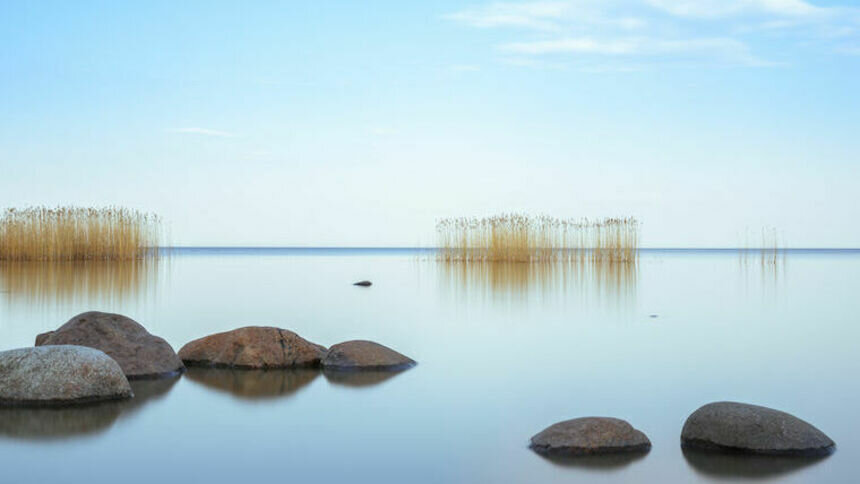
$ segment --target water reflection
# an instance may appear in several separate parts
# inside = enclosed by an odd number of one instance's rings
[[[146,293],[156,281],[159,269],[160,260],[133,260],[129,261],[41,262],[0,262],[0,293],[4,293],[12,301],[28,305],[61,304],[98,301],[103,302],[123,302]]]
[[[334,385],[352,387],[368,387],[377,385],[392,378],[407,370],[389,371],[335,371],[325,370],[323,373],[327,381]]]
[[[445,287],[449,290],[467,294],[475,292],[496,297],[515,298],[523,298],[531,294],[544,294],[563,293],[573,290],[601,299],[607,299],[618,302],[634,300],[638,278],[638,266],[636,262],[602,262],[578,263],[574,261],[530,263],[482,262],[453,262],[437,261],[440,277]]]
[[[719,478],[735,478],[758,479],[764,480],[790,473],[818,463],[827,458],[827,456],[808,457],[788,456],[761,456],[721,453],[705,452],[684,448],[683,455],[688,465],[698,473],[704,476]]]
[[[308,385],[319,376],[319,370],[313,369],[255,370],[238,370],[230,369],[190,367],[185,374],[187,378],[208,388],[227,393],[243,399],[261,399],[291,396]]]
[[[649,452],[632,452],[630,453],[621,453],[601,455],[588,455],[572,457],[567,457],[549,456],[537,454],[539,457],[557,466],[575,469],[599,471],[609,471],[622,469],[634,462],[643,459]]]
[[[125,400],[112,401],[80,406],[36,408],[0,408],[0,436],[18,439],[40,440],[63,439],[100,434],[110,429],[120,417],[127,418],[135,413],[146,404],[159,399],[166,395],[175,384],[178,378],[171,379],[132,381],[130,383],[135,397]]]

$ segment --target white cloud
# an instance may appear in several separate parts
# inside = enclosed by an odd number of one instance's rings
[[[553,30],[558,27],[557,20],[563,17],[572,5],[568,2],[534,2],[530,3],[494,3],[484,7],[462,11],[448,15],[447,18],[480,28],[505,27],[519,27],[543,30]]]
[[[501,46],[502,51],[510,53],[533,55],[558,54],[590,54],[612,56],[635,56],[648,57],[690,55],[705,55],[728,62],[762,66],[771,64],[753,56],[745,44],[736,40],[727,38],[705,38],[674,40],[668,40],[638,37],[632,38],[601,40],[590,38],[570,38],[542,41],[509,43]]]
[[[821,7],[804,0],[573,0],[512,3],[492,3],[447,15],[448,19],[481,29],[518,27],[507,40],[499,43],[498,50],[506,55],[505,62],[510,63],[512,54],[520,65],[542,65],[547,61],[529,62],[527,58],[555,56],[553,62],[565,55],[571,60],[581,61],[584,56],[612,58],[625,57],[628,62],[635,57],[652,63],[675,60],[694,61],[698,64],[713,62],[720,64],[731,63],[750,66],[769,66],[785,64],[797,51],[817,49],[846,53],[845,45],[852,45],[860,35],[860,8]],[[777,49],[772,42],[777,34],[782,45]],[[779,58],[783,62],[772,62],[762,57]]]
[[[191,134],[215,137],[234,137],[235,134],[228,132],[223,131],[204,128],[196,127],[187,127],[181,128],[172,129],[171,132],[176,133],[187,134]]]
[[[802,0],[647,0],[647,4],[676,16],[691,17],[716,18],[744,14],[770,14],[791,17],[804,17],[820,15],[827,13],[828,9],[815,6]]]

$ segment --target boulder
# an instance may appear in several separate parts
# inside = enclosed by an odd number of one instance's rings
[[[360,281],[353,283],[354,286],[369,287],[372,285],[372,282],[367,280],[362,280],[364,281]]]
[[[756,454],[773,455],[808,456],[827,455],[835,449],[835,444],[828,436],[812,425],[788,413],[760,406],[734,402],[716,402],[705,405],[694,412],[685,422],[681,436],[682,445],[687,448]]]
[[[317,367],[325,353],[325,348],[302,338],[292,331],[273,327],[244,327],[234,330],[211,335],[190,342],[180,349],[179,356],[186,365],[243,369],[265,369],[307,367]]]
[[[16,349],[0,353],[0,406],[59,406],[125,398],[132,397],[132,390],[118,363],[101,351],[86,347],[70,346],[50,346]]]
[[[536,452],[543,455],[554,457],[570,457],[588,455],[609,454],[639,452],[647,452],[651,447],[651,443],[645,434],[634,428],[627,422],[620,419],[605,417],[583,417],[557,423],[545,429],[531,438],[531,448]]]
[[[184,370],[183,364],[171,346],[163,339],[149,333],[142,325],[127,317],[117,314],[98,312],[86,312],[74,317],[55,331],[37,335],[35,346],[60,345],[75,345],[91,347],[102,351],[115,360],[120,366],[128,379],[155,378],[174,376]]]
[[[406,369],[416,365],[415,361],[383,345],[371,341],[355,340],[337,344],[331,347],[325,355],[322,361],[323,368],[328,371],[359,370],[377,370],[396,371]]]

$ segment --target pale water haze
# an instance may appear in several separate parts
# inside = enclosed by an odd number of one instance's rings
[[[860,115],[860,5],[856,2],[787,0],[699,1],[403,2],[42,1],[3,1],[0,6],[0,206],[51,205],[121,205],[161,214],[167,223],[171,243],[179,245],[433,246],[436,218],[513,211],[569,216],[637,216],[642,222],[642,244],[651,247],[721,247],[743,245],[745,232],[775,226],[784,242],[795,247],[855,247],[860,245],[857,194]]]

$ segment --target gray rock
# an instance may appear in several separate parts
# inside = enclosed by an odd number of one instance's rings
[[[415,365],[415,361],[383,345],[371,341],[355,340],[336,344],[329,349],[322,361],[323,368],[328,371],[373,370],[397,371],[409,368]]]
[[[0,406],[58,406],[132,397],[132,390],[119,365],[105,353],[91,348],[76,346],[47,346],[43,347],[16,349],[0,353]]]
[[[765,407],[735,402],[716,402],[705,405],[694,412],[687,420],[683,428],[681,438],[682,445],[689,448],[754,454],[806,456],[827,455],[835,449],[835,444],[828,436],[812,425],[787,413]]]
[[[372,285],[372,282],[367,280],[363,280],[363,281],[356,282],[353,284],[354,286],[369,287]]]
[[[584,417],[556,423],[545,429],[531,438],[531,448],[536,452],[543,455],[555,457],[569,457],[589,455],[640,452],[647,452],[651,447],[651,443],[645,434],[634,428],[626,421],[619,419],[607,417]]]
[[[102,351],[118,362],[128,379],[149,378],[156,378],[174,376],[184,370],[184,366],[172,347],[163,339],[149,333],[142,325],[127,317],[117,314],[97,312],[87,312],[76,316],[55,331],[41,334],[36,337],[36,346],[57,345],[75,345],[91,347]]]

